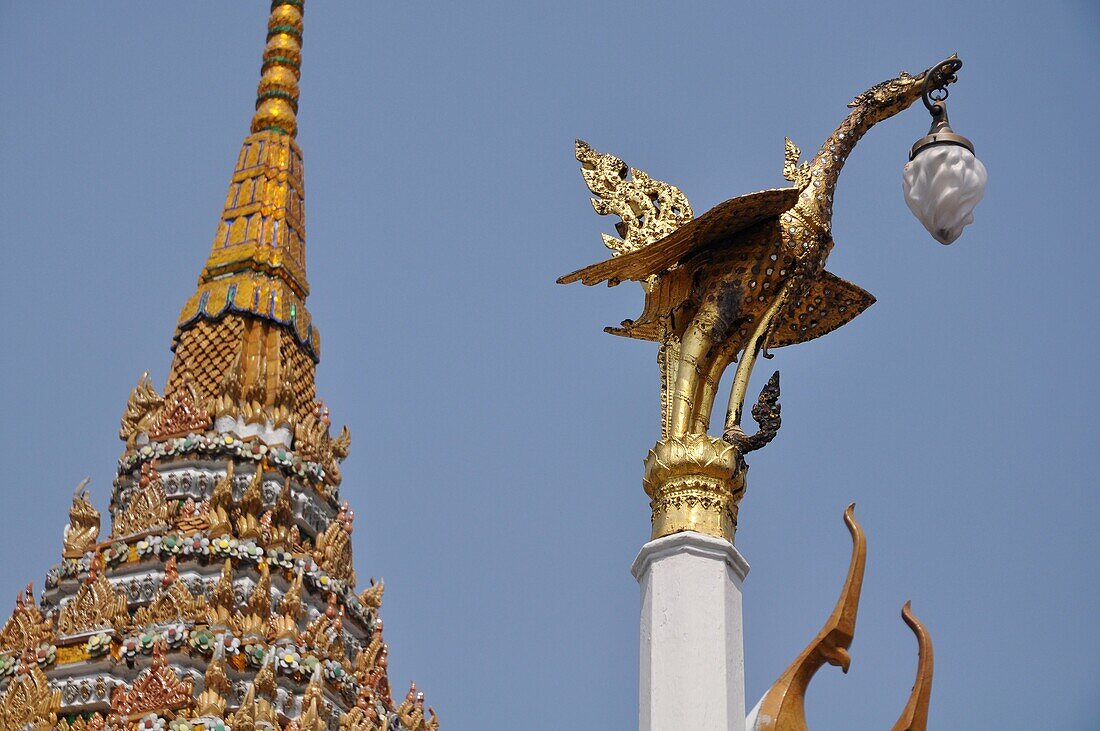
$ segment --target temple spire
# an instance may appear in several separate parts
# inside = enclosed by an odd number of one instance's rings
[[[295,137],[297,130],[296,114],[298,107],[303,20],[302,13],[304,0],[275,0],[272,5],[268,26],[268,37],[263,56],[262,76],[257,90],[256,111],[251,124],[252,133],[271,131]]]
[[[301,419],[314,411],[314,367],[319,358],[320,342],[305,303],[310,288],[306,278],[304,164],[296,139],[304,0],[275,0],[271,5],[255,114],[235,164],[215,237],[194,293],[183,306],[172,345],[176,355],[166,388],[166,396],[186,384],[201,404],[244,400],[257,407],[272,421],[279,421],[282,408]]]

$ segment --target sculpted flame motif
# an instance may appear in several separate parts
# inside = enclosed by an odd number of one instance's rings
[[[358,597],[360,602],[364,605],[371,608],[376,609],[381,607],[386,584],[381,580],[376,584],[373,577],[370,582],[370,586],[363,590]]]
[[[32,654],[24,654],[22,672],[10,682],[7,689],[0,698],[0,729],[15,731],[15,730],[48,731],[54,728],[61,705],[61,691],[51,689],[48,680],[35,663]]]
[[[388,729],[388,722],[381,720],[379,711],[375,704],[374,698],[369,688],[362,687],[355,707],[345,713],[341,719],[340,727],[341,731],[379,731],[383,729]]]
[[[403,702],[396,710],[397,715],[404,727],[416,731],[435,731],[439,726],[434,710],[429,708],[427,718],[425,714],[425,705],[424,694],[418,691],[414,681]]]
[[[353,515],[345,502],[336,518],[330,522],[326,530],[318,538],[315,559],[320,567],[330,575],[348,582],[351,587],[355,585],[355,577],[352,561],[351,539]]]
[[[783,172],[783,177],[795,184],[795,188],[802,189],[809,184],[811,176],[809,163],[803,163],[799,165],[801,150],[790,138],[785,138],[785,148]]]
[[[209,522],[209,531],[211,535],[216,536],[230,533],[232,529],[231,513],[233,509],[233,492],[234,470],[233,462],[229,462],[224,477],[217,482],[208,502],[207,511],[207,518]]]
[[[692,218],[694,214],[686,196],[675,186],[651,178],[643,171],[628,167],[621,159],[609,154],[602,154],[594,150],[585,142],[577,140],[575,145],[576,159],[582,163],[581,173],[588,187],[597,197],[591,199],[593,207],[599,215],[616,214],[622,221],[615,226],[622,239],[605,234],[601,235],[605,245],[617,255],[639,249],[669,234]]]
[[[0,651],[17,653],[25,649],[35,648],[42,643],[55,644],[56,636],[52,623],[43,616],[35,601],[32,584],[28,584],[25,590],[18,593],[14,612],[0,631]]]
[[[385,704],[389,704],[391,699],[388,675],[388,646],[383,639],[383,624],[380,619],[368,646],[362,649],[357,656],[354,663],[354,673],[361,687],[370,689],[372,695],[378,698]]]
[[[346,662],[346,656],[342,636],[343,609],[336,609],[337,599],[335,593],[329,593],[328,604],[325,613],[321,614],[309,623],[298,639],[300,644],[316,649],[320,654],[342,663]]]
[[[196,622],[205,618],[205,598],[201,595],[197,597],[193,595],[183,582],[179,581],[176,566],[176,557],[172,556],[168,561],[165,568],[165,578],[161,587],[150,604],[135,611],[133,621],[134,627],[144,627],[155,624],[162,624],[181,621]]]
[[[114,538],[124,538],[157,528],[167,527],[168,511],[167,500],[160,476],[149,463],[144,463],[141,468],[138,489],[132,492],[126,507],[115,515],[112,531]]]
[[[852,111],[826,140],[810,162],[799,165],[799,148],[787,140],[783,173],[795,186],[748,194],[722,203],[697,218],[667,216],[683,206],[656,206],[668,231],[652,241],[638,229],[638,240],[630,239],[639,221],[650,222],[654,211],[639,216],[638,192],[614,181],[623,178],[622,170],[581,142],[577,148],[585,181],[600,198],[596,212],[617,214],[624,219],[619,229],[628,242],[617,256],[561,277],[558,283],[615,284],[628,279],[642,283],[646,301],[641,317],[607,330],[613,334],[659,342],[662,389],[662,440],[704,441],[721,378],[727,367],[737,362],[722,438],[746,452],[768,438],[766,430],[760,440],[747,437],[740,424],[752,366],[767,349],[809,341],[846,324],[874,302],[872,295],[824,270],[833,243],[831,228],[833,196],[841,169],[857,142],[872,126],[904,110],[920,98],[929,78],[940,88],[952,83],[961,64],[954,56],[914,76],[904,73],[856,97]],[[659,537],[662,524],[673,530],[691,529],[732,539],[718,514],[733,512],[726,499],[709,515],[655,515],[654,537]],[[779,412],[763,393],[760,412],[766,417]],[[729,477],[737,481],[742,464]]]
[[[233,620],[236,601],[234,586],[232,563],[231,559],[226,558],[218,581],[209,595],[207,607],[207,622],[211,627],[228,628]]]
[[[187,434],[191,432],[203,432],[210,428],[212,421],[207,409],[202,405],[189,373],[185,372],[181,377],[179,385],[165,399],[162,410],[149,430],[150,438],[156,440]]]
[[[204,677],[204,688],[196,700],[194,713],[198,716],[211,716],[220,717],[224,714],[227,704],[227,697],[232,689],[232,685],[226,673],[224,651],[224,644],[220,641],[215,643],[215,648],[211,659],[208,664]]]
[[[182,681],[172,668],[167,665],[165,658],[165,644],[159,640],[154,647],[152,665],[141,672],[128,691],[123,685],[116,686],[111,698],[111,707],[113,712],[129,719],[135,719],[148,712],[165,712],[190,707],[193,701],[193,683],[189,678]]]
[[[262,491],[264,475],[264,464],[258,466],[235,510],[237,530],[236,535],[241,538],[261,538],[260,518],[263,512],[263,495]]]
[[[113,630],[117,622],[124,625],[129,619],[126,596],[123,592],[115,590],[112,584],[102,573],[102,554],[96,554],[93,559],[89,575],[70,601],[61,608],[58,619],[58,630],[63,635],[73,635],[87,631],[103,629]]]

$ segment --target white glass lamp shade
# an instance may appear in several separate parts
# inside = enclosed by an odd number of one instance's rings
[[[936,240],[945,245],[950,244],[958,238],[966,226],[973,222],[973,210],[983,197],[987,180],[987,172],[984,166],[968,148],[954,144],[938,144],[921,149],[911,161],[904,166],[903,183],[905,198],[909,208]]]

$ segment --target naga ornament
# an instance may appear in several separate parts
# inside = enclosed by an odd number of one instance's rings
[[[69,513],[70,521],[69,525],[65,527],[63,537],[63,558],[79,558],[94,548],[99,535],[101,524],[101,518],[100,514],[89,501],[86,487],[91,478],[84,478],[74,492],[72,505]]]

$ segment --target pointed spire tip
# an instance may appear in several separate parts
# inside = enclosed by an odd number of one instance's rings
[[[272,4],[268,24],[267,43],[264,50],[261,77],[257,90],[256,111],[251,124],[251,132],[271,131],[295,137],[297,130],[296,114],[298,107],[304,3],[300,0],[275,0]]]

